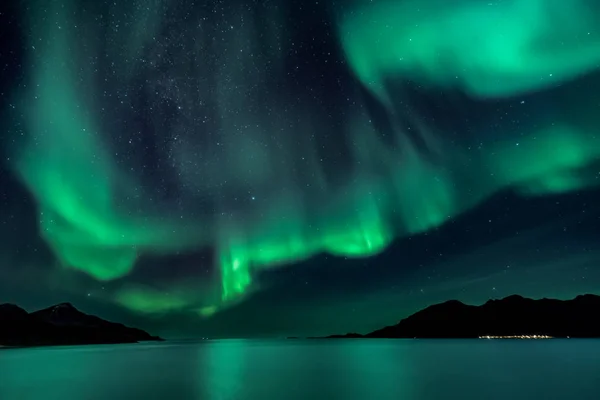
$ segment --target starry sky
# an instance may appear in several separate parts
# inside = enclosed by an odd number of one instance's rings
[[[570,298],[582,293],[600,293],[600,4],[594,0],[220,0],[200,1],[168,0],[21,0],[2,3],[0,15],[0,302],[13,302],[31,310],[67,300],[83,311],[143,328],[167,337],[272,337],[367,332],[392,323],[432,303],[453,299],[475,304],[516,293],[524,296]]]

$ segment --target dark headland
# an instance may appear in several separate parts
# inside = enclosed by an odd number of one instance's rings
[[[491,300],[480,306],[473,306],[454,300],[430,306],[402,320],[398,324],[380,329],[364,335],[353,333],[342,335],[334,335],[326,338],[532,338],[600,338],[600,321],[597,317],[600,312],[600,295],[580,295],[571,300],[542,299],[534,300],[515,295],[499,300]]]
[[[143,330],[127,327],[121,324],[107,321],[95,316],[86,314],[78,310],[69,303],[62,303],[48,308],[30,313],[13,304],[0,304],[0,346],[35,346],[58,345],[106,344],[129,343],[136,343],[142,341],[158,341],[163,340],[156,336],[152,336]]]

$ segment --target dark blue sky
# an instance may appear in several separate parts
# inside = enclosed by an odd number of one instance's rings
[[[500,98],[480,97],[459,86],[447,87],[394,72],[384,78],[389,104],[359,79],[340,42],[336,17],[352,12],[358,2],[273,1],[266,5],[251,1],[184,3],[174,0],[153,3],[148,15],[138,3],[63,1],[71,4],[60,28],[35,2],[6,2],[0,9],[0,302],[16,303],[31,311],[67,300],[85,312],[140,327],[167,337],[216,336],[220,337],[297,336],[369,331],[388,325],[432,303],[456,299],[475,304],[510,295],[567,298],[598,291],[600,280],[600,151],[598,137],[600,102],[600,73],[594,70],[552,86]],[[53,202],[53,192],[66,192],[63,186],[41,191],[38,176],[52,170],[87,210],[69,221],[66,202]],[[264,262],[262,250],[287,238],[290,225],[302,240],[303,254]],[[380,239],[386,244],[369,256],[361,246],[359,258],[349,250],[354,239],[318,240],[353,231],[358,224],[366,242]],[[88,265],[96,260],[103,270],[115,268],[108,255],[132,250],[135,257],[125,271],[107,279]],[[33,101],[37,76],[57,76],[56,101]],[[225,294],[245,279],[235,265],[237,248],[243,248],[249,278],[236,297]],[[77,135],[59,130],[93,115],[98,131]],[[124,233],[122,243],[84,229],[91,218],[110,232]],[[64,111],[68,125],[38,118],[44,108]],[[520,181],[516,178],[538,168],[546,175]],[[104,164],[109,166],[88,180],[78,178]],[[72,88],[62,84],[70,75],[61,70],[66,64],[74,77]],[[60,222],[44,225],[44,215],[53,215]],[[109,180],[111,192],[93,190]],[[506,150],[507,146],[523,146],[525,154]],[[81,101],[68,105],[70,89]],[[226,266],[238,271],[228,282]],[[62,30],[72,35],[66,42],[59,41]],[[36,61],[36,51],[50,54]],[[108,207],[97,199],[106,195]],[[511,176],[506,182],[498,171]]]

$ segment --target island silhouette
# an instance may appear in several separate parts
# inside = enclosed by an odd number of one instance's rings
[[[479,306],[473,306],[454,300],[430,306],[402,320],[395,325],[385,327],[366,334],[350,333],[325,337],[327,338],[474,338],[600,338],[600,320],[596,317],[600,311],[600,296],[587,294],[578,296],[571,300],[544,299],[536,300],[514,295],[498,300],[490,300]]]
[[[122,324],[107,321],[95,316],[86,314],[78,310],[71,303],[61,303],[48,308],[30,313],[13,304],[0,304],[0,346],[35,346],[58,345],[108,344],[127,343],[136,343],[142,341],[161,341],[161,337],[153,336],[140,329],[128,327]]]
[[[435,339],[451,338],[456,339],[491,338],[600,338],[600,321],[595,317],[600,310],[600,296],[587,294],[578,296],[571,300],[543,299],[535,300],[516,295],[497,300],[490,300],[479,306],[468,305],[456,300],[435,304],[415,313],[396,324],[382,328],[366,334],[351,333],[327,336],[326,339],[410,338]],[[143,330],[108,321],[79,311],[71,303],[63,303],[30,313],[13,304],[0,304],[0,346],[35,346],[134,343],[145,341],[162,341],[160,337],[151,335]]]

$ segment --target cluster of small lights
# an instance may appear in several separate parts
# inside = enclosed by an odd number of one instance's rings
[[[553,338],[552,336],[544,335],[515,335],[511,336],[481,336],[478,338],[483,339],[549,339]]]

